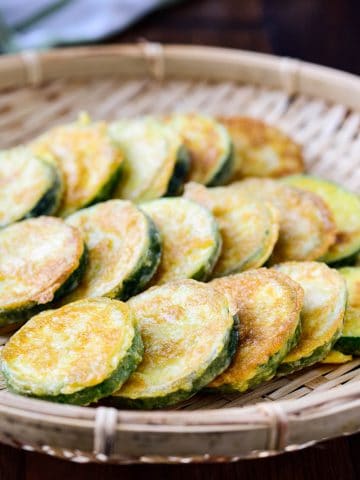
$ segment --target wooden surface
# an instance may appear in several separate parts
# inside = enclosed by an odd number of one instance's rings
[[[116,466],[89,464],[85,465],[75,464],[34,453],[20,452],[12,448],[3,446],[0,450],[0,480],[88,480],[136,480],[140,479],[153,480],[232,480],[236,479],[267,480],[355,480],[360,478],[360,464],[359,460],[360,434],[345,439],[341,439],[326,442],[305,450],[270,458],[254,460],[246,460],[232,464],[188,465],[144,465]]]
[[[360,59],[357,48],[360,38],[360,2],[356,0],[268,0],[191,0],[183,5],[171,7],[160,13],[154,14],[126,32],[111,39],[116,42],[134,41],[142,37],[152,41],[228,46],[292,56],[343,69],[360,74]],[[19,451],[5,446],[0,446],[0,480],[28,480],[59,479],[96,480],[120,478],[124,480],[142,478],[149,480],[166,478],[177,479],[232,479],[236,478],[267,479],[317,480],[322,479],[351,480],[360,478],[360,463],[359,459],[360,435],[330,441],[299,452],[290,453],[277,457],[258,460],[249,460],[227,465],[139,466],[120,466],[80,465],[66,462],[42,455]]]

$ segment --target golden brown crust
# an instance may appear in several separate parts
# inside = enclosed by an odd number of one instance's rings
[[[323,200],[314,193],[301,190],[271,179],[251,178],[232,184],[231,188],[235,188],[255,198],[272,203],[279,212],[280,216],[280,228],[279,237],[270,260],[272,264],[289,260],[303,261],[308,260],[314,260],[324,255],[335,240],[336,226],[330,210]]]
[[[277,212],[266,203],[255,199],[235,188],[225,187],[207,188],[191,181],[185,187],[185,197],[197,202],[209,209],[215,217],[219,225],[223,243],[222,251],[213,272],[214,277],[258,267],[264,264],[271,253],[278,236],[279,225]]]
[[[54,174],[51,167],[45,162],[36,156],[29,150],[23,147],[18,147],[13,149],[0,152],[0,225],[4,226],[13,222],[18,221],[28,214],[38,203],[47,192],[53,187],[54,181]]]
[[[219,168],[219,162],[229,154],[229,144],[225,141],[223,129],[214,119],[206,117],[193,113],[175,115],[168,118],[168,119],[179,133],[184,143],[190,154],[191,162],[191,168],[188,180],[205,184],[211,181]]]
[[[162,255],[160,265],[152,281],[152,285],[158,285],[182,278],[198,278],[193,276],[203,269],[211,269],[218,255],[220,238],[215,220],[209,212],[200,205],[183,198],[165,198],[142,204],[141,208],[150,216],[159,230],[162,237]]]
[[[301,147],[283,132],[277,128],[269,125],[257,119],[248,117],[238,117],[219,117],[218,120],[227,128],[234,143],[234,154],[235,160],[234,171],[232,179],[236,180],[248,177],[280,177],[304,171],[304,163]]]
[[[46,303],[52,300],[56,291],[78,267],[84,251],[84,245],[81,233],[75,228],[65,224],[61,219],[43,216],[23,221],[12,225],[0,231],[0,308],[10,308],[33,302],[41,304]]]
[[[328,206],[333,215],[336,226],[336,238],[334,243],[330,246],[329,250],[321,259],[327,263],[333,263],[350,257],[360,250],[360,197],[353,193],[344,189],[335,183],[319,178],[308,175],[295,175],[284,179],[287,184],[300,189],[311,192],[319,196]]]
[[[149,226],[145,216],[132,202],[121,200],[111,200],[77,212],[66,219],[67,224],[79,229],[83,233],[84,239],[88,248],[89,260],[87,268],[78,288],[63,300],[67,302],[86,297],[107,296],[113,297],[122,287],[122,281],[134,271],[144,252],[149,247],[148,232]]]
[[[123,149],[126,157],[123,175],[113,195],[118,198],[122,198],[137,202],[150,200],[161,197],[166,194],[177,161],[177,157],[181,142],[180,136],[174,130],[167,127],[159,121],[151,117],[143,117],[131,120],[121,120],[110,125],[110,133],[115,142]]]

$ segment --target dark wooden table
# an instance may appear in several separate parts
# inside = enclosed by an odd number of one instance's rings
[[[358,50],[360,43],[360,0],[190,0],[184,4],[171,7],[164,11],[152,15],[127,31],[108,40],[112,42],[136,41],[140,38],[162,42],[213,45],[253,50],[291,56],[347,70],[356,74],[360,74],[360,57]],[[260,460],[248,460],[229,465],[133,466],[78,465],[37,454],[19,451],[9,447],[0,446],[0,480],[93,480],[112,479],[133,480],[137,479],[156,480],[168,479],[207,480],[219,479],[286,480],[351,480],[360,479],[360,435],[329,441],[305,450]]]

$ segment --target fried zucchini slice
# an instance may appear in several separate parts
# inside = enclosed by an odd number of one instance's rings
[[[345,279],[348,291],[348,301],[346,311],[345,313],[344,326],[343,330],[339,339],[336,343],[334,348],[347,355],[360,355],[360,267],[346,267],[338,270],[343,277]]]
[[[320,363],[325,364],[343,364],[348,362],[352,360],[352,355],[346,355],[336,350],[331,350],[329,353]]]
[[[210,284],[228,298],[232,313],[237,313],[239,317],[239,345],[234,358],[229,368],[212,382],[207,388],[226,392],[244,392],[273,377],[280,363],[289,351],[296,343],[300,334],[300,315],[303,299],[303,290],[287,276],[277,272],[264,269],[260,269],[213,280]]]
[[[65,221],[82,232],[88,249],[89,257],[88,265],[84,275],[77,289],[63,300],[67,302],[82,298],[104,296],[112,298],[126,299],[142,290],[154,274],[160,262],[161,250],[161,242],[159,233],[153,222],[138,208],[131,202],[124,200],[110,200],[79,211],[68,217]]]
[[[152,218],[159,230],[162,238],[163,248],[160,265],[153,279],[153,283],[159,285],[174,280],[191,278],[204,281],[208,278],[219,256],[221,248],[221,239],[218,226],[213,216],[207,209],[196,203],[183,198],[165,198],[141,204],[142,210]]]
[[[56,212],[61,198],[62,190],[61,180],[57,168],[53,165],[34,155],[30,150],[23,147],[18,147],[13,149],[0,152],[0,228],[23,219],[43,215],[50,215]]]
[[[336,184],[319,178],[307,175],[296,175],[283,179],[287,184],[312,192],[321,197],[328,206],[334,218],[336,227],[336,236],[335,241],[330,247],[328,251],[323,254],[320,261],[331,264],[342,262],[344,265],[348,262],[352,263],[357,253],[360,252],[360,197],[355,194],[348,191]]]
[[[230,136],[225,128],[219,123],[215,119],[194,113],[188,114],[175,114],[170,116],[165,119],[174,127],[181,137],[190,154],[191,166],[188,181],[192,181],[211,186],[222,185],[229,179],[232,172],[233,162],[233,148]]]
[[[189,168],[189,161],[187,152],[184,147],[178,134],[172,129],[151,117],[146,117],[130,120],[123,120],[113,123],[110,127],[110,134],[113,139],[124,151],[126,158],[122,179],[117,188],[114,195],[118,198],[128,199],[137,202],[155,199],[166,195],[170,196],[179,193]]]
[[[311,365],[325,358],[342,332],[347,296],[347,292],[345,282],[341,275],[335,270],[320,262],[287,262],[274,266],[275,269],[287,275],[300,284],[304,291],[304,305],[301,313],[302,323],[302,334],[297,345],[285,358],[279,367],[278,374],[282,375],[287,374]]]
[[[335,226],[331,212],[321,198],[311,192],[307,192],[285,185],[281,182],[269,179],[258,179],[254,178],[235,183],[232,185],[250,196],[269,202],[280,212],[280,224],[279,239],[269,260],[270,264],[291,260],[301,261],[317,259],[326,252],[335,239]]]
[[[24,321],[51,302],[60,298],[77,286],[86,266],[86,251],[81,232],[57,218],[41,216],[13,224],[0,230],[0,327]]]
[[[208,189],[202,185],[191,182],[185,186],[185,197],[197,202],[206,207],[213,213],[219,225],[223,243],[222,251],[213,271],[213,276],[222,276],[258,267],[264,264],[271,254],[278,237],[279,224],[277,211],[269,204],[256,200],[231,187],[219,187]]]
[[[181,280],[152,288],[129,300],[128,304],[133,310],[141,332],[145,348],[143,361],[122,388],[111,397],[112,402],[118,405],[139,408],[158,408],[168,406],[190,397],[207,384],[228,366],[235,351],[237,343],[237,328],[234,317],[229,312],[229,307],[227,299],[207,284],[200,283],[194,280]]]
[[[236,117],[220,117],[219,120],[227,129],[232,139],[234,146],[234,166],[231,180],[238,180],[247,177],[271,177],[276,178],[304,171],[304,162],[301,147],[283,132],[279,129],[254,118],[234,116]]]
[[[16,333],[12,336],[2,351],[2,371],[9,389],[17,393],[40,398],[56,402],[85,405],[112,394],[126,381],[141,361],[143,353],[143,346],[140,334],[136,328],[132,311],[124,302],[103,298],[81,300],[54,310],[48,310],[35,316]]]
[[[108,127],[106,123],[90,123],[86,119],[76,123],[55,127],[34,141],[29,147],[40,157],[53,158],[60,169],[64,178],[65,190],[58,214],[66,216],[82,208],[109,198],[119,181],[124,158],[122,151],[114,145],[108,134]]]

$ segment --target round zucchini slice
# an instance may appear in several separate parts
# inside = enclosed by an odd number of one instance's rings
[[[316,262],[287,262],[273,267],[278,271],[288,275],[304,289],[304,305],[301,313],[302,321],[302,334],[297,345],[285,358],[279,367],[278,374],[282,375],[288,374],[316,363],[326,357],[341,334],[347,298],[347,292],[345,282],[341,275],[335,270],[322,263]]]
[[[335,349],[347,355],[360,355],[360,267],[347,267],[345,268],[339,269],[339,273],[342,275],[346,282],[348,293],[348,301],[345,314],[344,327],[341,335],[335,345]]]
[[[160,265],[153,279],[153,283],[159,285],[174,280],[189,278],[205,281],[210,274],[219,256],[221,248],[221,239],[217,223],[211,213],[201,205],[183,198],[165,198],[145,203],[141,205],[142,210],[152,218],[159,230],[162,238],[163,249]]]
[[[24,321],[51,302],[58,299],[76,287],[83,273],[86,262],[86,251],[81,232],[57,218],[44,216],[18,222],[0,230],[0,327]]]
[[[80,300],[56,310],[48,310],[37,315],[12,336],[2,351],[2,371],[9,389],[17,393],[40,398],[56,402],[85,405],[112,394],[126,381],[142,359],[143,347],[141,337],[135,325],[132,312],[124,302],[103,298]]]
[[[62,193],[62,188],[60,176],[58,170],[55,166],[36,156],[28,149],[24,147],[18,147],[13,149],[0,152],[0,228],[23,219],[43,215],[50,215],[56,212],[60,202]]]
[[[334,218],[336,227],[336,234],[335,241],[330,247],[328,251],[323,254],[321,261],[330,264],[352,262],[355,258],[356,253],[360,251],[360,197],[357,195],[346,190],[334,183],[315,177],[307,175],[294,175],[283,180],[288,184],[314,193],[321,197],[328,206]]]
[[[264,264],[271,254],[278,237],[279,224],[277,211],[269,204],[256,200],[231,187],[219,187],[208,189],[202,185],[191,182],[185,186],[185,197],[197,202],[206,207],[212,212],[219,225],[223,243],[222,251],[213,271],[213,276],[218,277],[258,267]]]
[[[36,154],[42,157],[52,158],[59,167],[63,175],[65,186],[65,190],[58,214],[62,216],[67,216],[75,211],[95,203],[108,199],[119,181],[124,157],[122,151],[114,145],[108,134],[108,127],[106,123],[90,123],[86,120],[72,124],[56,127],[46,133],[34,141],[30,146]]]
[[[234,167],[231,179],[238,180],[247,177],[271,177],[276,178],[304,171],[304,162],[301,147],[296,143],[282,131],[261,121],[254,118],[236,117],[222,117],[218,119],[227,129],[232,139],[234,146]]]
[[[210,284],[227,297],[231,306],[230,311],[239,315],[239,346],[230,367],[210,384],[207,388],[226,392],[244,392],[273,377],[280,363],[299,338],[301,328],[300,313],[303,301],[303,290],[287,276],[280,273],[264,269],[260,269],[213,280]]]
[[[155,199],[167,195],[177,194],[181,189],[189,167],[189,161],[187,153],[182,144],[179,135],[173,130],[151,117],[145,117],[132,120],[122,120],[110,125],[110,134],[113,139],[124,151],[126,158],[122,180],[115,191],[115,197],[127,199],[137,202]]]
[[[254,198],[270,202],[280,213],[280,224],[279,239],[269,260],[270,264],[291,260],[301,261],[317,259],[326,252],[335,239],[335,226],[331,212],[321,198],[310,192],[305,192],[275,180],[254,178],[245,180],[232,185]]]
[[[77,289],[64,299],[65,303],[82,298],[103,296],[125,300],[142,290],[154,274],[160,262],[161,250],[160,235],[153,222],[131,202],[124,200],[110,200],[79,211],[65,219],[68,224],[79,229],[83,234],[88,249],[89,257],[88,265],[84,275]]]
[[[228,366],[235,351],[237,342],[237,329],[234,318],[229,312],[229,306],[226,298],[208,285],[191,280],[181,280],[152,288],[129,300],[128,304],[134,312],[144,343],[144,354],[143,361],[122,388],[112,396],[112,402],[119,405],[140,408],[158,408],[168,406],[189,398],[224,370]]]
[[[190,154],[191,166],[188,180],[211,186],[224,184],[229,178],[232,172],[233,162],[233,148],[230,136],[225,128],[213,118],[192,113],[190,114],[174,114],[166,119],[175,129],[178,132]]]

